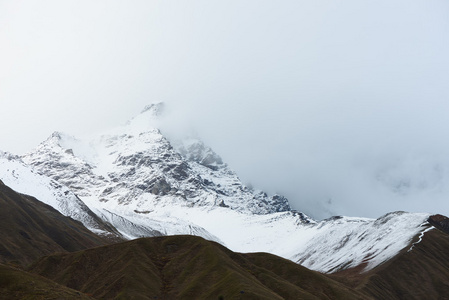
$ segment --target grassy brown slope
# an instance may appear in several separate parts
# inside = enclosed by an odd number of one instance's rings
[[[265,253],[243,254],[252,264],[251,273],[255,275],[260,281],[286,299],[295,299],[295,295],[294,290],[285,287],[288,286],[294,286],[298,287],[310,294],[314,295],[315,299],[370,299],[366,295],[357,292],[348,287],[346,288],[328,277],[318,272],[312,271],[298,264],[293,263],[290,261],[277,256]]]
[[[437,229],[433,229],[425,234],[422,241],[414,246],[412,250],[408,252],[409,246],[398,255],[388,262],[366,273],[358,274],[349,270],[334,274],[332,278],[339,280],[353,286],[358,290],[363,292],[377,299],[449,299],[449,235]]]
[[[135,241],[96,248],[69,254],[57,254],[43,258],[31,266],[31,271],[38,273],[55,281],[75,289],[93,294],[97,298],[101,298],[112,299],[118,297],[133,299],[146,299],[146,296],[160,296],[159,291],[162,286],[159,270],[150,257],[141,248]],[[149,292],[155,291],[157,292],[145,295],[141,292]],[[149,248],[148,253],[153,252]]]
[[[108,243],[106,240],[94,234],[84,227],[81,223],[62,215],[57,211],[51,207],[31,197],[19,194],[5,185],[0,180],[0,262],[8,262],[13,261],[25,265],[33,261],[42,256],[57,252],[76,251],[101,245]]]
[[[324,275],[311,271],[292,262],[269,254],[241,254],[235,253],[216,243],[192,236],[170,236],[141,239],[73,253],[53,255],[42,259],[30,267],[30,271],[52,279],[59,283],[84,292],[93,294],[97,298],[120,299],[193,299],[361,299],[366,299],[339,283],[328,278]]]
[[[94,299],[84,294],[79,292],[58,284],[50,280],[37,275],[32,274],[0,264],[0,299],[32,299],[36,300],[67,299]]]

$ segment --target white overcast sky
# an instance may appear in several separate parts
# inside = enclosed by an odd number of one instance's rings
[[[193,129],[236,170],[244,182],[272,193],[277,192],[286,195],[294,208],[320,219],[335,214],[375,217],[393,210],[437,212],[449,215],[449,2],[445,0],[361,0],[267,1],[263,0],[189,1],[44,1],[0,0],[0,149],[18,154],[28,151],[56,130],[79,135],[124,123],[149,103],[165,101],[170,109],[173,122],[167,132],[184,132],[186,128]]]

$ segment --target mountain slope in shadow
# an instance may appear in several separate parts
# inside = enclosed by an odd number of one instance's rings
[[[77,251],[110,243],[111,241],[101,237],[93,233],[87,229],[79,222],[64,216],[51,207],[39,201],[32,197],[20,194],[9,188],[0,181],[0,262],[14,262],[23,265],[29,264],[40,257],[57,252]]]
[[[42,258],[30,267],[29,271],[41,275],[61,284],[94,296],[99,299],[272,299],[366,299],[365,296],[326,276],[274,255],[263,253],[243,254],[235,253],[217,243],[193,236],[167,236],[141,239],[72,253],[58,254]]]
[[[33,299],[35,300],[78,299],[82,300],[87,299],[95,299],[93,298],[74,290],[58,284],[50,280],[37,275],[31,274],[13,267],[0,264],[0,299]]]

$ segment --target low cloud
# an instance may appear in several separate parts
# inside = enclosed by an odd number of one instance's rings
[[[244,181],[269,192],[287,195],[294,208],[321,219],[334,214],[375,217],[392,210],[425,211],[449,214],[448,193],[448,127],[449,36],[448,5],[446,1],[386,1],[352,1],[286,1],[281,4],[268,1],[226,1],[222,3],[170,1],[124,3],[120,1],[83,1],[71,2],[51,1],[29,2],[5,1],[0,4],[0,17],[6,26],[0,25],[0,77],[1,81],[0,148],[18,153],[25,152],[57,130],[77,135],[101,130],[125,122],[149,103],[165,101],[171,116],[164,126],[168,134],[180,136],[194,132],[201,137],[234,168]]]

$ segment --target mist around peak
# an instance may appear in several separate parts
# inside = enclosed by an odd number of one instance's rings
[[[447,1],[395,1],[365,2],[350,0],[343,2],[284,1],[276,5],[269,1],[229,1],[205,4],[199,0],[189,3],[141,2],[130,5],[113,0],[106,5],[101,2],[24,3],[16,1],[6,1],[0,12],[7,30],[0,30],[1,87],[0,131],[1,149],[21,155],[48,137],[55,129],[76,136],[105,131],[138,115],[152,101],[168,103],[156,126],[170,139],[196,134],[231,166],[245,182],[261,189],[287,195],[293,207],[319,218],[337,214],[377,217],[391,210],[426,211],[449,214],[447,183],[449,145],[447,139],[449,44]]]
[[[141,114],[148,113],[154,116],[158,116],[162,114],[163,114],[165,104],[163,102],[159,102],[157,103],[153,103],[146,106],[145,107],[142,111]]]

